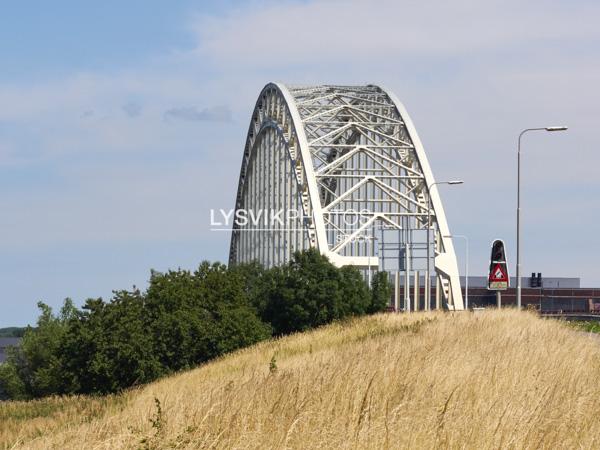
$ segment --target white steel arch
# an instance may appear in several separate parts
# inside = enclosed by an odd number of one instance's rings
[[[433,233],[433,251],[438,295],[449,309],[463,309],[456,257],[441,200],[435,186],[428,189],[435,181],[420,139],[404,107],[394,94],[378,86],[336,86],[332,85],[293,87],[269,82],[260,94],[252,115],[241,166],[230,249],[230,264],[258,261],[268,267],[288,261],[294,251],[314,247],[338,266],[353,265],[365,270],[377,269],[404,272],[406,281],[416,268],[426,266],[426,233]]]

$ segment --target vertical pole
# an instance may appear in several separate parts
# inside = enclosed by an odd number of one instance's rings
[[[431,189],[434,183],[428,188],[427,196],[428,194],[427,213],[427,223],[426,227],[427,235],[427,250],[426,254],[427,260],[425,280],[425,299],[424,297],[425,308],[428,309],[427,305],[431,305],[431,286],[430,273],[431,275],[430,266],[430,245],[431,217]]]
[[[521,228],[520,219],[520,177],[521,169],[520,165],[521,155],[521,138],[525,130],[519,136],[518,140],[517,169],[517,244],[516,242],[517,250],[517,265],[516,269],[517,285],[517,290],[516,294],[517,298],[517,309],[520,310],[521,308],[521,270],[520,247],[520,226]]]
[[[430,303],[431,295],[431,291],[430,274],[429,270],[425,270],[424,291],[424,304]]]
[[[519,135],[518,141],[517,164],[517,266],[516,270],[517,284],[517,290],[516,294],[517,298],[517,309],[521,309],[521,261],[520,252],[521,242],[520,236],[521,232],[520,213],[520,187],[521,169],[520,165],[521,155],[521,139],[524,134],[529,131],[563,131],[567,129],[567,127],[542,127],[538,128],[529,128],[522,131]]]
[[[414,291],[413,298],[415,303],[418,304],[420,300],[420,281],[419,279],[420,275],[418,271],[414,271]]]
[[[384,225],[382,225],[381,232],[381,246],[377,248],[379,249],[378,254],[377,256],[381,258],[381,267],[384,272],[385,270],[385,257],[386,253],[385,248],[385,230]],[[380,193],[380,197],[384,194]]]
[[[501,307],[501,291],[496,291],[497,304],[497,308],[500,309]]]
[[[410,278],[411,266],[410,262],[411,260],[410,249],[410,245],[409,247],[410,239],[408,234],[409,232],[407,229],[406,254],[406,284],[405,288],[406,296],[407,301],[410,302],[411,301],[410,294]]]
[[[260,142],[258,158],[258,183],[257,190],[259,197],[257,203],[259,211],[264,210],[264,170],[263,166],[264,162],[264,158],[265,138]],[[256,231],[257,235],[257,257],[260,263],[264,265],[265,263],[263,257],[264,254],[263,249],[264,241],[262,238],[263,230],[262,217],[256,225],[257,229]]]
[[[407,296],[409,287],[408,286],[408,281],[409,276],[408,272],[405,272],[404,283],[404,290],[405,304],[410,304],[411,301],[409,296],[408,295]],[[418,301],[414,298],[413,305],[413,309],[416,313],[418,311],[420,306]]]
[[[406,260],[404,268],[405,269],[404,274],[405,272],[404,281],[404,303],[410,303],[410,264],[408,261],[408,244],[407,242],[406,248],[406,252],[404,253]],[[417,309],[417,305],[415,305],[415,312]]]
[[[436,296],[435,309],[439,311],[442,307],[441,302],[442,295],[441,297],[442,291],[440,278],[434,268],[436,284]],[[441,233],[435,233],[434,236],[435,236],[433,244],[434,246],[434,259],[436,254],[439,250],[438,245],[441,249]],[[450,300],[451,292],[452,290],[449,286],[448,293],[448,306],[452,304]]]
[[[394,307],[396,312],[399,312],[400,308],[400,275],[399,271],[395,271],[394,282]],[[408,312],[410,311],[410,305],[405,305],[405,311]]]
[[[441,284],[439,278],[436,274],[435,279],[435,286],[436,293],[435,291],[436,308],[440,310],[441,302],[441,297],[442,293]]]
[[[465,309],[468,310],[469,308],[469,242],[467,237],[465,235],[466,249],[466,259],[465,280]]]
[[[367,246],[368,256],[368,284],[370,289],[372,287],[371,270],[371,263],[370,265],[371,259],[371,253]]]

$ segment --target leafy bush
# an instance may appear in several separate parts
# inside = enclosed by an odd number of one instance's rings
[[[152,338],[146,330],[144,299],[138,290],[132,292],[124,291],[115,292],[113,299],[109,304],[99,299],[90,299],[70,322],[68,330],[65,334],[59,353],[62,364],[63,393],[105,393],[114,392],[130,386],[151,381],[165,373],[154,353]]]
[[[11,398],[27,398],[40,397],[61,392],[61,362],[59,352],[60,345],[68,328],[68,323],[71,318],[76,313],[76,309],[70,299],[66,299],[59,315],[55,316],[49,306],[41,302],[37,303],[41,313],[38,319],[36,328],[27,327],[19,346],[11,349],[7,359],[0,372],[0,390],[9,394]],[[19,379],[17,383],[15,376]]]
[[[244,280],[239,272],[227,269],[223,264],[203,262],[195,273],[180,270],[153,276],[146,294],[146,312],[148,316],[148,328],[153,338],[155,351],[161,365],[171,370],[178,370],[188,368],[232,350],[253,344],[271,336],[270,327],[259,319],[247,296],[244,285]]]
[[[219,263],[203,262],[195,272],[180,270],[163,273],[152,271],[147,291],[115,291],[112,300],[88,299],[80,310],[68,298],[57,316],[48,305],[38,303],[41,313],[35,328],[27,327],[20,346],[10,352],[7,362],[0,366],[0,398],[22,399],[57,394],[86,393],[101,394],[119,391],[128,387],[148,382],[166,374],[189,368],[234,350],[248,346],[272,336],[310,329],[346,317],[381,311],[387,306],[391,293],[386,273],[375,274],[370,290],[357,268],[351,267],[337,268],[315,249],[296,253],[288,264],[267,270],[256,263],[244,264],[229,268]]]
[[[384,311],[389,304],[392,291],[387,272],[375,272],[371,281],[371,301],[367,313],[374,313]]]
[[[20,377],[15,364],[9,363],[0,364],[0,400],[6,400],[10,399],[19,400],[27,399],[27,393],[25,384]]]
[[[311,249],[304,252],[296,252],[290,262],[284,266],[273,268],[266,277],[265,300],[264,308],[261,312],[263,320],[270,323],[276,336],[313,328],[347,316],[365,314],[370,302],[368,289],[357,269],[352,267],[337,268],[315,249]]]

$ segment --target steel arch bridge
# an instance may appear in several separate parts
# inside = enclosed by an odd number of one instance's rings
[[[425,285],[424,310],[432,306],[426,261],[431,257],[435,268],[436,305],[456,310],[464,309],[456,258],[441,200],[423,147],[413,124],[404,107],[393,93],[375,85],[353,86],[330,85],[295,87],[271,82],[264,87],[257,100],[250,123],[240,171],[229,257],[230,264],[257,261],[268,267],[287,262],[296,250],[316,248],[337,266],[355,265],[370,277],[371,270],[387,270],[395,275],[397,290],[399,275],[403,278],[405,310],[410,310],[409,294],[411,278],[418,289],[420,274]]]

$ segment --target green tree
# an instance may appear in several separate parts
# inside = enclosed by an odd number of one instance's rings
[[[227,269],[236,276],[241,277],[244,292],[249,302],[255,309],[259,315],[265,310],[269,279],[268,272],[260,263],[253,261],[254,262],[237,264]]]
[[[342,313],[341,302],[342,291],[340,287],[340,275],[339,270],[314,248],[303,252],[296,252],[288,264],[270,269],[266,303],[262,319],[271,323],[275,336],[305,330],[325,324],[341,317]]]
[[[229,270],[223,264],[203,262],[195,272],[180,270],[154,276],[151,280],[146,296],[146,305],[150,329],[154,340],[155,350],[161,364],[171,370],[178,370],[194,366],[229,351],[257,342],[270,336],[270,329],[268,325],[261,322],[248,298],[246,281],[241,271]]]
[[[371,283],[371,303],[367,311],[370,314],[383,311],[389,306],[392,292],[391,286],[388,277],[388,273],[384,271],[379,271],[374,274]]]
[[[351,316],[363,315],[368,312],[372,301],[368,286],[359,270],[353,266],[345,266],[340,269],[340,284],[342,292],[342,298],[340,308],[340,318]]]
[[[0,400],[7,400],[11,399],[16,400],[23,400],[29,398],[26,386],[19,376],[16,365],[11,361],[9,356],[9,362],[0,363]]]
[[[64,335],[67,330],[67,324],[77,311],[70,299],[66,299],[59,315],[54,315],[51,308],[42,302],[38,303],[40,314],[35,328],[27,327],[19,346],[11,351],[0,375],[0,382],[3,386],[3,391],[11,393],[16,398],[28,398],[39,397],[60,392],[62,387],[62,376],[61,363],[58,350]]]
[[[99,299],[89,299],[79,313],[71,320],[69,329],[65,336],[59,352],[63,370],[64,392],[89,393],[104,393],[115,392],[131,386],[148,382],[165,373],[153,351],[152,337],[148,334],[145,321],[144,299],[139,290],[129,291],[123,290],[115,292],[111,303],[106,303]]]
[[[54,315],[50,307],[40,302],[37,326],[26,330],[21,346],[11,351],[8,362],[0,367],[0,398],[30,398],[53,394],[115,392],[131,386],[151,381],[164,374],[192,367],[228,352],[254,344],[274,334],[279,335],[310,329],[345,317],[381,311],[387,306],[391,294],[386,272],[375,274],[370,290],[359,271],[354,267],[337,268],[315,248],[301,252],[296,252],[290,262],[282,266],[266,270],[256,263],[238,265],[229,269],[223,264],[203,262],[195,272],[180,270],[163,273],[152,271],[148,289],[143,293],[138,290],[116,291],[109,303],[99,299],[88,299],[80,311],[67,299],[58,315]]]
[[[23,337],[24,334],[26,329],[25,327],[10,327],[6,328],[1,328],[0,331],[0,337]]]

